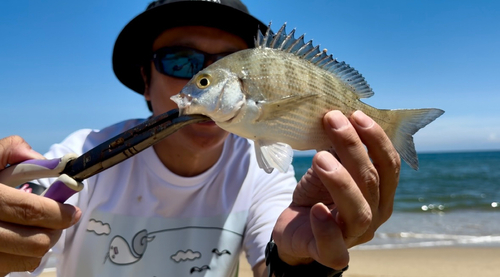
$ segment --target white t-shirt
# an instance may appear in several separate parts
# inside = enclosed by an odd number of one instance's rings
[[[32,274],[14,273],[9,276],[35,276],[41,273],[50,255],[58,257],[57,270],[59,276],[139,276],[143,277],[164,276],[236,276],[240,251],[245,251],[249,262],[253,266],[264,259],[264,250],[278,215],[290,204],[292,192],[296,184],[293,168],[283,174],[276,171],[268,175],[258,167],[252,141],[230,134],[225,142],[223,152],[217,163],[207,171],[195,177],[181,177],[169,171],[161,162],[152,147],[121,163],[84,181],[84,189],[70,198],[67,202],[82,208],[83,214],[78,224],[66,230],[57,244],[44,258],[41,266]],[[145,120],[127,120],[99,131],[81,130],[73,133],[60,144],[53,145],[47,154],[46,158],[57,158],[72,152],[80,155],[108,139],[139,124]],[[50,180],[39,180],[44,185],[50,184]]]

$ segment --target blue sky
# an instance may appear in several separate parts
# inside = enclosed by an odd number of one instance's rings
[[[265,0],[248,1],[245,2],[252,13],[265,23],[273,21],[273,29],[277,29],[286,21],[289,30],[296,27],[298,34],[306,33],[306,39],[312,39],[339,59],[345,61],[357,69],[364,76],[375,92],[374,96],[363,101],[378,108],[412,108],[437,107],[447,111],[444,115],[416,134],[415,141],[418,151],[447,151],[500,149],[500,1],[453,1],[411,0],[407,1]],[[15,134],[23,136],[37,151],[45,152],[52,143],[59,142],[72,132],[81,128],[100,128],[128,118],[147,117],[149,113],[141,96],[129,90],[116,80],[111,67],[111,56],[114,40],[127,22],[145,9],[149,1],[98,0],[76,1],[1,0],[0,8],[0,137]]]

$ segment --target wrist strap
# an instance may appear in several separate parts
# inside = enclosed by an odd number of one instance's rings
[[[330,277],[341,277],[343,272],[347,270],[348,266],[340,270],[336,270],[332,268],[327,267],[315,261],[309,264],[303,265],[292,266],[284,262],[279,258],[278,253],[278,249],[271,237],[271,241],[267,245],[265,254],[266,256],[266,265],[268,269],[269,277],[275,276],[276,277],[292,277],[307,276]]]

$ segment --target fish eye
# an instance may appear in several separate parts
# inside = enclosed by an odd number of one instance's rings
[[[197,87],[201,89],[207,88],[210,84],[210,77],[212,77],[208,74],[203,74],[199,76],[196,83]]]

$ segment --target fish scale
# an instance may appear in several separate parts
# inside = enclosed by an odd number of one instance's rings
[[[281,171],[286,171],[292,160],[294,150],[317,150],[332,149],[332,144],[323,128],[322,119],[329,110],[339,110],[349,117],[355,110],[361,110],[379,124],[390,139],[403,160],[416,170],[419,166],[412,135],[445,112],[439,109],[414,109],[380,110],[363,103],[360,99],[373,96],[373,92],[363,76],[357,71],[344,62],[337,61],[309,41],[305,44],[303,35],[295,40],[293,31],[287,34],[284,25],[276,34],[269,31],[265,34],[258,33],[255,48],[238,51],[212,64],[193,77],[178,95],[174,95],[171,99],[178,104],[181,114],[202,114],[208,116],[219,126],[228,131],[255,141],[256,156],[260,167],[269,172],[276,168]]]
[[[324,79],[307,74],[303,74],[309,70],[304,67],[294,67],[289,59],[284,59],[272,54],[271,58],[255,58],[249,57],[246,61],[254,61],[244,66],[250,70],[255,70],[257,76],[268,76],[269,80],[265,84],[260,91],[265,92],[273,92],[273,95],[262,95],[266,99],[281,98],[285,96],[296,94],[297,91],[318,91],[323,90],[318,81]],[[269,121],[263,126],[265,131],[270,133],[272,139],[272,134],[276,134],[283,142],[295,145],[297,150],[302,150],[311,149],[306,146],[300,146],[300,142],[312,142],[322,149],[328,148],[317,143],[321,142],[324,146],[325,142],[324,136],[318,138],[318,134],[324,134],[321,124],[321,118],[316,111],[312,111],[311,108],[318,101],[314,101],[297,107],[296,111],[292,111],[286,116],[277,118]],[[271,64],[278,71],[271,75],[267,71]],[[307,125],[315,126],[317,130],[306,130],[300,126]],[[243,81],[247,81],[251,84],[255,84],[256,80],[250,76]],[[306,80],[295,78],[301,75],[308,78]],[[303,115],[313,113],[315,117]],[[258,57],[263,56],[255,53]],[[288,78],[280,78],[285,76]],[[275,89],[271,90],[272,86]]]
[[[338,108],[342,106],[349,107],[345,100],[340,98],[341,95],[332,94],[312,102],[307,102],[297,108],[296,112],[292,111],[286,116],[277,118],[266,123],[269,131],[273,130],[277,135],[281,136],[281,140],[286,143],[293,144],[297,150],[304,150],[311,149],[309,145],[301,146],[301,142],[313,143],[318,150],[327,149],[331,146],[321,125],[322,115],[332,108]],[[339,91],[338,83],[329,76],[320,71],[315,74],[307,74],[310,70],[307,65],[291,67],[290,58],[286,59],[287,53],[282,52],[271,56],[274,58],[253,58],[249,57],[246,61],[252,61],[252,65],[246,65],[247,68],[255,67],[258,77],[269,73],[260,70],[268,67],[260,65],[260,62],[267,65],[270,63],[280,70],[285,70],[286,73],[282,74],[276,72],[268,78],[274,78],[274,80],[270,80],[262,91],[273,92],[273,95],[264,95],[264,98],[270,99],[274,98],[297,94],[298,91],[312,91],[326,95],[331,91]],[[314,126],[314,129],[303,129],[304,125]],[[323,112],[318,112],[316,108],[324,106],[329,108],[322,108]],[[344,110],[349,113],[359,108],[354,106],[351,111]],[[272,90],[268,88],[276,85],[279,87]],[[323,101],[321,106],[317,105],[319,101]],[[259,57],[263,56],[258,53],[254,53]],[[256,80],[247,79],[252,83]],[[303,80],[297,77],[303,75]],[[286,57],[280,57],[281,54]],[[275,128],[278,128],[277,133]]]

